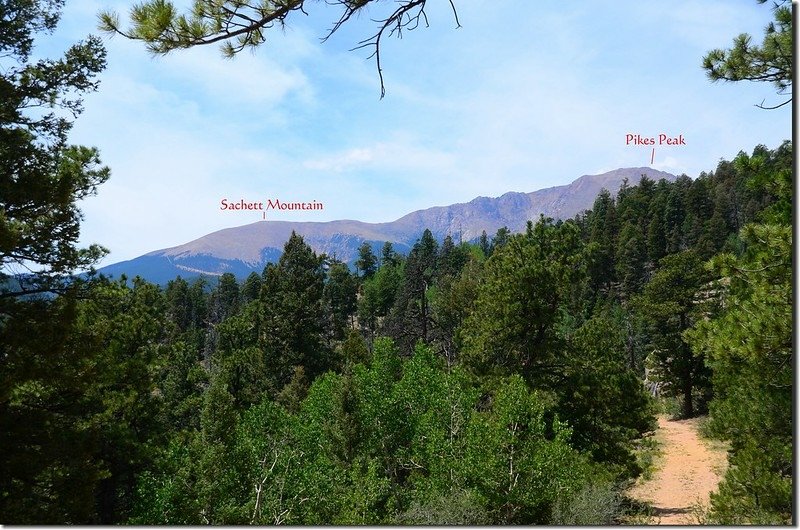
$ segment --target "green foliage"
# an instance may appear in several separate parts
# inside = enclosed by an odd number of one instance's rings
[[[554,507],[551,523],[555,525],[578,526],[609,525],[617,524],[623,511],[621,494],[615,490],[611,482],[589,484],[577,493],[558,502]]]
[[[362,326],[373,333],[379,328],[381,322],[388,314],[394,304],[405,274],[405,262],[394,257],[384,259],[383,264],[374,276],[363,283],[361,298],[358,302],[358,319]]]
[[[456,246],[451,236],[448,234],[444,239],[439,252],[438,260],[436,265],[437,269],[437,274],[438,278],[451,277],[458,275],[468,259],[468,248],[464,245]]]
[[[107,466],[109,476],[98,485],[98,518],[102,521],[114,521],[128,510],[137,473],[150,463],[150,445],[158,435],[158,402],[155,398],[154,367],[165,355],[164,339],[163,300],[157,287],[136,278],[132,288],[125,287],[124,281],[96,287],[90,298],[80,305],[75,332],[69,344],[78,351],[88,352],[92,384],[85,393],[85,398],[96,405],[90,422],[96,423],[102,443],[100,453],[95,457]]]
[[[408,509],[397,517],[393,523],[400,525],[422,525],[429,526],[458,525],[485,526],[491,524],[491,516],[486,509],[485,500],[472,490],[456,490],[427,498],[423,501],[416,500],[412,502]]]
[[[556,225],[550,220],[542,219],[524,235],[515,235],[486,262],[484,280],[480,285],[474,311],[467,319],[463,328],[465,347],[463,355],[465,363],[478,373],[489,373],[496,371],[503,374],[522,373],[529,382],[549,373],[553,357],[557,353],[560,340],[555,329],[562,310],[570,301],[574,288],[584,275],[583,245],[579,238],[578,227],[572,222]]]
[[[503,247],[508,241],[511,234],[510,230],[505,226],[500,228],[496,231],[495,235],[492,239],[490,249],[487,256],[494,254],[495,251]]]
[[[731,283],[721,284],[718,293],[723,309],[717,318],[700,322],[685,335],[696,350],[706,355],[713,374],[715,398],[711,405],[711,431],[731,440],[731,465],[717,493],[712,498],[712,518],[725,524],[789,522],[792,510],[792,456],[793,440],[792,417],[793,377],[792,318],[792,231],[789,225],[748,225],[743,229],[742,236],[747,251],[740,257],[722,253],[710,265]]]
[[[4,392],[0,401],[4,452],[0,504],[1,520],[33,523],[116,522],[128,510],[137,473],[149,463],[151,444],[158,435],[159,406],[153,392],[154,368],[163,354],[164,322],[159,292],[154,286],[137,281],[129,288],[122,282],[94,284],[89,300],[78,302],[69,293],[49,302],[44,300],[17,302],[1,327],[4,363],[1,374]]]
[[[606,463],[623,476],[636,476],[640,470],[633,454],[634,440],[656,427],[653,414],[653,407],[638,377],[625,364],[625,347],[626,335],[623,323],[606,313],[599,313],[576,330],[571,341],[571,355],[566,356],[565,380],[558,390],[560,396],[559,415],[573,427],[573,447],[586,451],[597,461]]]
[[[259,402],[273,388],[268,384],[276,379],[272,367],[268,366],[263,350],[258,345],[259,334],[258,319],[259,307],[251,302],[241,313],[226,319],[215,327],[216,341],[216,348],[211,356],[209,366],[216,379],[224,381],[239,407],[246,407]]]
[[[656,470],[655,463],[661,454],[661,445],[655,436],[647,435],[636,441],[636,447],[635,454],[638,467],[642,470],[640,476],[642,481],[651,481]]]
[[[156,471],[145,472],[140,477],[133,516],[128,522],[134,524],[214,524],[274,524],[286,519],[284,486],[300,454],[288,445],[289,417],[280,407],[268,402],[253,406],[241,416],[225,412],[231,406],[231,397],[221,385],[212,386],[214,397],[207,398],[204,408],[204,431],[176,435],[161,454]]]
[[[701,300],[697,292],[712,279],[695,253],[691,251],[685,251],[667,256],[661,260],[659,269],[644,288],[642,295],[634,299],[634,304],[650,327],[650,334],[653,351],[652,356],[664,382],[668,383],[670,394],[682,396],[683,417],[694,416],[693,391],[697,388],[707,388],[709,375],[702,356],[695,356],[682,334],[703,316]]]
[[[62,4],[57,0],[8,0],[0,17],[0,147],[0,515],[2,523],[269,524],[612,524],[621,510],[617,482],[641,470],[632,453],[643,434],[653,428],[652,405],[639,380],[644,342],[655,353],[650,357],[691,415],[695,399],[707,402],[709,369],[715,394],[709,430],[731,441],[731,466],[713,499],[711,521],[732,524],[792,521],[793,391],[791,220],[793,175],[791,142],[771,151],[762,146],[695,179],[624,184],[616,197],[601,192],[591,211],[565,223],[542,219],[517,236],[503,226],[490,241],[484,231],[476,245],[456,244],[448,234],[440,245],[427,229],[405,259],[384,243],[379,264],[369,242],[359,248],[359,281],[343,263],[317,255],[293,233],[279,262],[241,284],[229,273],[214,282],[174,280],[163,291],[138,279],[75,281],[71,272],[90,268],[105,251],[99,247],[79,248],[79,202],[110,176],[95,149],[67,144],[72,119],[80,113],[82,95],[97,89],[96,75],[105,67],[105,51],[95,37],[71,47],[61,59],[30,61],[35,37],[54,31]],[[257,4],[196,0],[184,16],[168,0],[153,0],[133,7],[131,37],[146,41],[154,53],[225,40],[228,54],[263,43],[266,31],[303,7],[303,0]],[[775,20],[760,47],[741,35],[730,51],[711,51],[704,64],[712,78],[768,80],[782,93],[791,89],[791,15],[786,2],[775,5]],[[371,47],[387,28],[402,29],[419,21],[425,2],[402,0],[381,22]],[[346,1],[332,34],[373,1]],[[10,283],[11,272],[31,263],[37,273]],[[106,14],[101,24],[109,31],[121,31],[115,15]],[[53,298],[21,297],[48,291],[61,294]],[[700,265],[719,251],[709,273]]]
[[[645,267],[647,259],[647,253],[646,242],[640,226],[626,221],[619,235],[616,276],[620,279],[622,297],[626,300],[632,295],[640,290],[645,281],[646,275]]]
[[[204,441],[210,444],[223,442],[227,440],[231,433],[236,421],[236,416],[233,409],[235,400],[233,396],[228,392],[226,384],[220,378],[215,378],[209,389],[204,395],[204,402],[200,417],[201,431]]]
[[[136,471],[137,501],[127,510],[133,523],[299,524],[534,523],[610,524],[621,511],[617,484],[641,471],[639,439],[653,427],[653,406],[639,379],[645,342],[657,350],[684,353],[695,332],[683,332],[694,323],[714,322],[717,309],[725,308],[699,257],[710,233],[711,206],[724,234],[742,219],[752,219],[779,198],[753,184],[761,173],[751,165],[721,165],[699,185],[687,180],[625,188],[617,201],[598,199],[598,211],[565,224],[542,220],[524,234],[512,236],[485,261],[479,248],[444,242],[440,247],[427,231],[405,261],[386,247],[381,268],[363,281],[358,322],[370,338],[384,329],[397,333],[397,343],[381,337],[369,342],[354,329],[335,338],[331,314],[334,306],[345,323],[355,312],[352,305],[334,303],[339,294],[353,293],[353,276],[335,261],[329,268],[297,236],[290,239],[283,261],[266,269],[259,299],[239,306],[213,325],[194,322],[192,315],[221,297],[175,282],[153,306],[170,318],[162,336],[167,340],[156,375],[160,425],[176,422],[152,448],[156,461]],[[788,482],[775,466],[785,466],[788,443],[743,438],[735,447],[734,465],[715,500],[715,516],[721,521],[780,521]],[[730,422],[740,434],[749,432],[733,403],[753,403],[746,413],[762,423],[776,422],[786,402],[767,405],[764,386],[735,384],[740,374],[716,359],[715,388],[724,397],[711,407],[718,430]],[[679,382],[685,366],[703,362],[703,355],[681,358],[674,354],[659,358],[660,368]],[[785,167],[785,156],[756,150],[753,155],[774,168]],[[739,218],[730,203],[744,197],[748,205]],[[619,280],[605,281],[598,274],[606,267]],[[741,259],[758,254],[749,242]],[[698,397],[698,375],[693,373],[692,396]],[[748,330],[755,336],[773,333],[761,328]],[[670,254],[670,245],[694,249]]]
[[[704,405],[710,397],[707,375],[713,370],[712,432],[732,441],[731,467],[714,500],[713,522],[785,522],[791,515],[791,229],[792,147],[788,142],[772,152],[762,146],[697,178],[624,185],[616,198],[602,192],[591,211],[564,223],[542,218],[520,235],[501,228],[492,243],[456,245],[449,235],[440,245],[427,229],[406,259],[384,244],[380,267],[368,244],[360,281],[343,263],[316,255],[296,233],[287,242],[281,260],[240,285],[230,273],[214,282],[173,280],[163,292],[141,280],[94,281],[49,300],[0,297],[0,439],[7,450],[0,468],[0,515],[3,521],[163,524],[611,524],[620,512],[619,485],[648,466],[634,457],[643,435],[654,427],[653,404],[641,385],[645,353],[651,352],[649,379],[663,377],[688,406]],[[701,262],[721,250],[711,274]],[[747,226],[754,219],[774,224]]]
[[[167,305],[166,316],[177,327],[176,331],[180,333],[204,327],[208,310],[205,289],[205,281],[201,279],[193,282],[191,286],[179,276],[168,283],[164,293]]]
[[[391,265],[395,264],[398,258],[398,254],[394,251],[393,246],[390,242],[386,241],[382,247],[381,253],[380,264],[382,266]]]
[[[792,164],[793,149],[791,141],[785,141],[781,146],[772,152],[760,146],[754,149],[752,156],[748,156],[744,153],[740,153],[733,162],[735,168],[747,178],[745,185],[755,196],[766,195],[770,204],[759,213],[759,221],[774,224],[790,224],[792,220],[792,191],[794,176]]]
[[[585,263],[594,253],[596,246],[585,247],[579,237],[578,226],[572,222],[555,225],[543,219],[535,227],[530,227],[526,235],[515,236],[489,259],[477,291],[474,309],[459,332],[465,338],[464,364],[478,374],[521,374],[532,387],[552,392],[560,417],[572,426],[571,443],[620,476],[634,476],[638,471],[632,452],[634,440],[653,427],[652,408],[637,377],[627,364],[630,338],[624,315],[613,318],[600,312],[581,325],[580,314],[582,305],[577,295],[585,278]]]
[[[464,459],[466,466],[473,471],[469,482],[487,499],[496,523],[548,523],[553,504],[562,496],[573,494],[584,486],[593,470],[586,459],[569,446],[570,429],[558,420],[547,421],[545,405],[536,392],[531,392],[519,376],[511,376],[500,385],[493,399],[491,410],[487,413],[474,415],[467,428],[468,441]]]
[[[307,395],[310,384],[305,375],[305,369],[301,366],[296,366],[294,372],[290,381],[281,391],[276,397],[276,401],[282,405],[288,410],[292,412],[297,412],[302,402]]]
[[[66,342],[72,331],[76,306],[75,296],[63,296],[54,301],[7,302],[0,332],[0,349],[3,360],[0,371],[0,445],[3,449],[0,463],[0,519],[4,523],[31,524],[75,522],[87,522],[93,519],[94,489],[98,482],[108,475],[104,464],[94,458],[99,450],[95,424],[85,421],[90,411],[81,397],[92,382],[82,374],[88,363],[82,353],[66,346]]]
[[[672,395],[661,395],[656,402],[656,407],[659,414],[667,415],[670,419],[677,420],[681,419],[683,416],[683,401],[680,397]],[[657,370],[654,370],[657,374]],[[660,379],[657,376],[656,379]]]
[[[368,365],[371,357],[370,353],[365,340],[359,332],[355,330],[350,330],[347,335],[346,339],[341,346],[341,354],[345,367],[351,367],[360,364]]]
[[[777,442],[769,441],[767,446],[757,444],[754,440],[742,447],[729,459],[731,467],[727,472],[716,493],[712,494],[712,510],[709,517],[713,523],[727,525],[786,525],[792,522],[792,501],[793,497],[791,472],[792,448],[784,439]]]
[[[491,253],[491,249],[489,241],[487,234],[485,230],[483,230],[479,239],[478,245],[484,257],[489,257],[490,253]]]
[[[429,292],[437,277],[437,260],[440,246],[427,228],[413,247],[405,263],[403,280],[397,293],[394,305],[384,324],[384,332],[395,340],[401,349],[410,351],[419,339],[427,343],[432,328]]]
[[[403,366],[403,375],[396,385],[393,392],[394,407],[406,415],[402,424],[406,437],[397,457],[401,468],[408,471],[408,482],[414,485],[417,498],[430,496],[463,486],[465,478],[464,463],[460,457],[464,453],[466,443],[465,432],[472,407],[478,397],[477,391],[469,387],[465,374],[459,370],[444,372],[441,358],[434,356],[432,350],[419,344],[413,357]]]
[[[608,293],[616,278],[615,253],[618,224],[615,201],[608,191],[603,189],[595,200],[593,207],[588,217],[588,225],[586,229],[590,243],[587,247],[590,257],[587,264],[587,273],[588,277],[587,294],[590,303]]]
[[[259,348],[266,353],[266,363],[270,366],[272,387],[276,393],[290,380],[294,366],[303,365],[311,378],[326,371],[333,363],[324,339],[325,317],[323,306],[324,278],[323,259],[317,256],[301,237],[293,233],[285,245],[283,253],[277,265],[269,264],[265,270],[260,299]]]
[[[383,503],[388,492],[388,481],[379,471],[380,467],[372,456],[360,450],[364,442],[360,435],[363,431],[359,413],[360,402],[356,380],[350,376],[340,376],[329,373],[317,379],[312,385],[298,415],[298,426],[295,431],[296,447],[301,450],[306,460],[302,472],[303,477],[298,483],[313,504],[301,507],[299,515],[302,524],[321,524],[327,521],[339,524],[373,524],[378,522],[378,507]]]
[[[156,340],[140,299],[150,297],[139,287],[134,297],[120,292],[121,286],[102,286],[103,299],[80,304],[89,288],[69,275],[75,270],[88,270],[106,251],[99,245],[79,249],[80,200],[95,194],[98,186],[108,179],[110,171],[101,165],[97,149],[67,144],[72,121],[82,111],[82,96],[97,89],[96,76],[105,68],[105,51],[99,39],[91,37],[70,47],[60,59],[30,60],[36,38],[54,32],[63,3],[59,1],[8,0],[0,8],[0,57],[4,58],[0,76],[0,360],[0,442],[0,521],[21,524],[114,522],[129,500],[126,495],[135,473],[147,458],[147,437],[152,435],[149,372],[157,348],[142,341]],[[54,299],[21,296],[45,292],[62,293]],[[132,311],[128,316],[106,312],[108,308]],[[142,323],[143,329],[136,333],[132,327]]]
[[[203,389],[207,386],[209,379],[209,374],[203,367],[197,350],[181,341],[177,341],[168,347],[160,372],[155,378],[162,403],[163,424],[171,426],[173,430],[194,429],[199,428],[199,417],[198,412],[202,404]]]
[[[363,278],[371,278],[375,273],[378,266],[378,259],[373,253],[371,245],[366,241],[359,247],[358,254],[359,256],[355,263],[357,270],[361,272]]]
[[[197,446],[190,440],[175,438],[157,460],[158,471],[145,471],[139,476],[131,518],[127,522],[131,524],[146,524],[152,521],[159,521],[165,524],[193,524],[199,521],[198,497],[191,491],[196,479],[192,476],[194,458],[190,453]]]
[[[774,85],[779,95],[791,94],[793,68],[792,8],[790,2],[780,0],[773,3],[774,22],[766,26],[764,40],[760,46],[752,43],[752,37],[747,34],[742,34],[735,38],[732,46],[729,50],[716,49],[709,52],[703,59],[703,66],[711,80],[739,81],[743,80],[769,82]],[[789,98],[778,106],[761,108],[776,108],[791,102],[793,98]],[[757,0],[762,4],[768,0]]]
[[[159,456],[157,471],[141,473],[132,523],[300,524],[453,523],[548,522],[556,502],[575,494],[606,475],[569,446],[570,430],[551,415],[547,402],[517,377],[501,380],[490,394],[489,403],[463,370],[456,367],[448,372],[430,349],[420,344],[412,358],[402,361],[389,340],[378,339],[370,367],[355,365],[349,375],[325,374],[315,380],[299,407],[293,413],[266,400],[237,415],[233,408],[233,397],[220,380],[214,380],[204,399],[200,430],[187,436],[178,434]]]
[[[347,265],[341,262],[335,261],[330,265],[327,275],[327,281],[324,288],[323,295],[324,304],[329,316],[329,327],[332,338],[336,340],[343,340],[350,325],[350,319],[357,307],[357,279],[351,274]],[[373,270],[369,275],[375,275]]]
[[[72,121],[82,111],[81,96],[98,88],[96,77],[105,67],[105,50],[94,36],[69,48],[60,59],[30,60],[36,38],[54,32],[63,2],[58,1],[9,0],[0,7],[0,57],[4,58],[0,79],[0,359],[0,448],[0,521],[21,524],[114,522],[129,500],[126,495],[136,472],[147,459],[147,437],[152,435],[149,375],[157,348],[145,342],[156,339],[140,300],[150,297],[139,287],[134,297],[120,292],[121,286],[102,285],[103,299],[81,303],[89,287],[69,276],[74,270],[89,269],[106,251],[100,247],[78,248],[80,218],[77,202],[93,194],[109,176],[109,169],[102,166],[96,149],[67,144]],[[62,293],[56,299],[20,296],[44,292]],[[130,310],[127,316],[108,311]]]
[[[434,343],[443,353],[449,364],[454,363],[458,358],[463,346],[462,332],[465,321],[472,311],[476,299],[483,266],[477,259],[471,256],[469,260],[463,267],[457,277],[445,276],[437,282],[436,296],[432,297],[431,304],[433,321],[436,325],[432,338]]]
[[[235,276],[231,273],[224,273],[219,277],[217,285],[211,293],[209,307],[209,319],[214,323],[221,322],[226,318],[239,312],[241,298],[239,286]]]
[[[16,447],[4,464],[2,513],[12,520],[207,524],[561,523],[609,523],[618,514],[617,482],[637,474],[642,466],[633,455],[643,434],[653,427],[652,406],[639,381],[645,349],[685,353],[687,342],[698,340],[685,327],[717,322],[716,313],[754,281],[709,284],[700,258],[723,246],[740,254],[717,258],[734,272],[775,274],[781,268],[758,260],[780,256],[787,242],[759,252],[756,242],[775,239],[777,232],[731,234],[736,224],[757,218],[785,219],[788,186],[769,184],[768,171],[787,171],[791,144],[774,151],[759,148],[699,179],[626,186],[616,200],[601,194],[593,212],[566,223],[543,220],[504,241],[487,260],[478,246],[438,242],[426,231],[406,260],[385,245],[381,268],[362,282],[357,321],[367,337],[350,327],[355,311],[356,280],[343,264],[318,256],[297,235],[289,239],[282,260],[240,286],[232,276],[222,276],[213,289],[176,278],[163,292],[143,282],[97,282],[84,302],[65,295],[52,301],[8,302],[4,333],[7,441]],[[714,521],[778,521],[786,515],[788,437],[778,426],[761,436],[754,425],[788,425],[786,397],[762,381],[764,366],[712,355],[712,343],[702,338],[702,356],[651,355],[662,372],[679,384],[683,369],[708,357],[719,399],[711,405],[717,435],[734,439],[733,465],[715,500]],[[701,368],[692,378],[692,396],[699,405],[709,399]],[[29,340],[27,319],[36,314],[62,324],[36,327],[38,340]],[[747,336],[772,337],[779,330],[752,321]],[[787,274],[783,269],[764,284],[785,286]],[[398,344],[375,336],[388,331],[396,336]],[[56,428],[61,443],[46,442]],[[54,487],[72,493],[53,497]],[[772,311],[780,306],[765,295]]]
[[[3,16],[0,25],[0,54],[4,59],[4,67],[0,75],[0,294],[6,296],[60,289],[70,281],[69,274],[76,269],[88,269],[107,251],[96,244],[84,249],[78,248],[80,213],[77,202],[96,193],[97,187],[108,179],[110,170],[102,166],[97,149],[67,144],[67,136],[72,124],[68,116],[76,117],[82,109],[80,96],[97,88],[96,76],[105,68],[105,51],[99,39],[92,37],[69,48],[61,59],[31,61],[30,56],[35,38],[53,32],[60,15],[61,2],[11,0],[3,4]],[[13,285],[6,281],[11,270],[28,270],[32,268],[37,272],[33,275],[21,275]]]
[[[261,276],[254,272],[252,272],[246,279],[243,284],[241,289],[243,300],[245,303],[253,301],[259,298],[261,287]]]

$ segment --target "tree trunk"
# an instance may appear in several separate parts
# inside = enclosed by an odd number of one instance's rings
[[[683,417],[688,418],[694,416],[694,410],[692,400],[692,391],[693,387],[691,375],[691,367],[689,366],[683,382]]]

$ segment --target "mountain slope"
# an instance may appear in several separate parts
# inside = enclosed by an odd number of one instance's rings
[[[418,210],[389,223],[367,223],[350,220],[315,222],[262,221],[242,226],[220,230],[179,246],[155,251],[131,260],[103,267],[98,272],[115,277],[123,273],[131,277],[138,275],[157,283],[164,283],[178,275],[189,277],[204,274],[215,276],[230,272],[241,278],[253,271],[261,272],[266,264],[279,259],[283,246],[293,231],[303,236],[306,242],[318,253],[325,253],[351,264],[357,257],[357,249],[366,240],[377,253],[385,241],[390,241],[398,252],[406,253],[427,227],[440,240],[448,234],[466,241],[477,239],[484,230],[490,235],[505,225],[513,232],[523,231],[528,220],[537,220],[541,214],[556,219],[568,219],[590,207],[603,187],[615,195],[626,178],[631,185],[637,184],[643,174],[654,180],[675,180],[675,175],[644,167],[619,169],[598,175],[585,175],[566,185],[553,187],[529,193],[510,192],[496,198],[479,197],[469,202]]]

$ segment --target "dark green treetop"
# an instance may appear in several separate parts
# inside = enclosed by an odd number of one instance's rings
[[[325,320],[323,298],[325,273],[323,269],[324,257],[317,256],[298,234],[293,232],[277,265],[271,264],[265,269],[260,300],[261,317],[263,324],[260,337],[261,345],[267,352],[268,361],[273,368],[275,391],[280,390],[290,379],[294,366],[304,366],[308,375],[314,377],[327,370],[330,364],[324,338]]]
[[[369,243],[365,241],[359,248],[358,253],[359,257],[355,263],[357,270],[361,271],[364,278],[369,278],[373,276],[377,270],[378,266],[378,258],[375,256]]]

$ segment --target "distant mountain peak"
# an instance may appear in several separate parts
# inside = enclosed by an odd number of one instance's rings
[[[179,275],[187,277],[205,274],[215,277],[229,271],[241,278],[254,271],[261,272],[267,263],[277,261],[292,231],[298,232],[317,253],[326,253],[351,264],[356,258],[358,247],[365,241],[369,242],[377,254],[385,241],[390,241],[398,252],[407,252],[427,227],[440,240],[449,234],[465,241],[477,239],[484,230],[491,235],[504,225],[514,232],[524,231],[528,220],[537,220],[541,214],[556,219],[568,219],[591,207],[602,188],[615,195],[626,178],[631,186],[637,184],[643,175],[655,181],[662,179],[674,181],[677,176],[647,167],[617,169],[596,175],[583,175],[569,184],[551,187],[532,192],[508,192],[496,198],[479,196],[466,203],[438,206],[412,212],[392,222],[368,223],[352,220],[314,222],[263,221],[216,231],[181,245],[151,252],[137,258],[103,267],[98,271],[115,277],[123,273],[130,277],[138,275],[153,282],[163,284]]]

